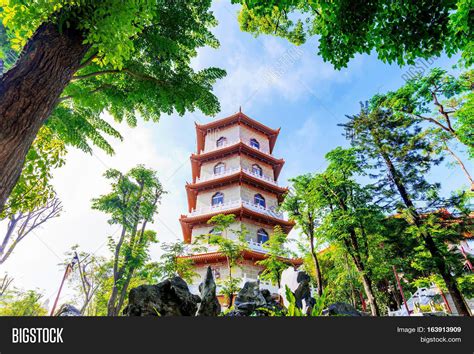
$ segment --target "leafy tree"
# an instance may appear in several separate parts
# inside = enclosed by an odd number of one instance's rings
[[[231,0],[243,5],[239,15],[240,28],[255,35],[268,34],[285,38],[298,45],[304,42],[308,37],[317,36],[319,41],[318,53],[325,61],[329,61],[337,69],[344,67],[357,54],[370,54],[372,50],[376,51],[380,60],[389,63],[395,62],[400,65],[413,64],[416,58],[429,58],[433,56],[439,56],[444,52],[450,55],[463,50],[462,56],[468,66],[473,62],[474,47],[470,40],[473,36],[472,19],[472,2],[463,0],[453,1],[446,0],[438,1],[433,0],[402,2],[382,0],[368,2],[360,0],[325,1],[321,0],[310,1],[296,0],[274,1],[252,0]]]
[[[112,181],[112,191],[93,200],[93,208],[104,212],[110,215],[109,223],[121,225],[121,233],[117,242],[110,237],[109,244],[113,254],[113,285],[108,304],[108,316],[117,316],[123,306],[129,285],[136,270],[142,268],[148,258],[148,250],[150,243],[156,242],[156,233],[146,229],[148,223],[153,221],[153,217],[157,212],[157,207],[163,193],[162,187],[154,171],[139,165],[125,174],[115,169],[106,170],[105,177]]]
[[[267,251],[265,259],[256,262],[256,264],[263,266],[265,268],[260,275],[260,279],[266,280],[278,285],[279,289],[281,286],[280,282],[281,280],[281,273],[291,265],[286,259],[292,257],[292,252],[285,246],[287,242],[287,234],[283,231],[281,227],[277,225],[274,229],[274,231],[269,240],[264,243],[263,246]]]
[[[52,178],[52,174],[53,170],[62,166],[65,161],[66,150],[64,142],[48,127],[42,127],[27,154],[23,170],[3,210],[0,207],[0,219],[6,219],[18,213],[27,213],[44,206],[53,199],[55,198],[55,192],[50,182]]]
[[[92,315],[92,305],[97,292],[112,275],[112,265],[110,261],[106,261],[106,259],[84,251],[78,251],[80,246],[76,245],[66,254],[65,262],[61,265],[67,265],[72,257],[76,254],[78,261],[73,273],[68,277],[68,281],[79,295],[77,300],[79,304],[80,313],[84,315]]]
[[[430,215],[431,208],[439,208],[441,203],[446,208],[450,203],[441,199],[437,193],[438,185],[430,183],[424,178],[432,165],[440,162],[432,158],[432,148],[420,133],[421,129],[414,121],[404,116],[393,114],[393,111],[380,109],[370,110],[364,107],[359,114],[351,117],[348,123],[344,124],[346,134],[352,138],[352,143],[358,150],[364,160],[371,163],[372,177],[376,179],[375,187],[386,206],[397,208],[410,225],[411,232],[420,238],[429,263],[442,277],[459,313],[468,316],[469,312],[452,272],[451,256],[446,244],[446,240],[453,242],[462,237],[459,233],[454,232],[441,223],[435,214]]]
[[[346,250],[340,245],[336,244],[332,244],[324,250],[320,252],[319,256],[320,264],[325,276],[324,279],[325,289],[327,289],[327,300],[329,303],[342,302],[347,302],[356,308],[358,307],[360,294],[360,289],[362,288],[357,271],[354,266],[353,262],[350,262]]]
[[[315,203],[310,193],[313,176],[309,174],[305,174],[289,180],[292,184],[291,192],[286,196],[281,206],[282,209],[288,212],[289,217],[294,220],[302,231],[309,243],[310,249],[310,253],[314,266],[315,271],[318,296],[321,296],[323,291],[323,285],[322,274],[317,255],[317,236],[316,231],[318,223],[320,219],[320,213],[319,206]]]
[[[217,23],[210,9],[211,0],[178,2],[170,0],[150,1],[118,1],[68,0],[38,1],[25,5],[24,0],[11,0],[1,5],[0,18],[6,30],[0,39],[9,41],[0,43],[3,55],[11,49],[21,53],[17,61],[0,79],[0,166],[0,209],[2,209],[19,176],[25,161],[25,157],[40,128],[45,124],[66,143],[89,152],[91,143],[112,154],[105,136],[120,137],[119,132],[100,115],[107,110],[117,122],[125,120],[130,126],[135,126],[137,113],[147,120],[157,121],[162,113],[170,114],[174,112],[181,114],[199,109],[207,115],[215,114],[219,109],[218,101],[212,93],[212,84],[226,73],[213,67],[194,72],[190,59],[196,56],[198,48],[204,46],[218,47],[218,42],[209,29]]]
[[[371,100],[371,108],[380,107],[392,110],[395,115],[405,115],[417,122],[426,122],[428,127],[425,131],[435,147],[451,156],[464,172],[470,184],[474,183],[473,179],[465,165],[450,145],[454,142],[461,143],[469,149],[470,156],[474,158],[474,143],[473,118],[474,114],[473,105],[474,97],[472,91],[474,83],[474,70],[467,71],[456,77],[439,68],[434,68],[426,75],[413,78],[398,90],[381,95],[375,95]]]
[[[45,316],[47,313],[47,311],[40,302],[43,295],[33,290],[26,291],[16,290],[11,290],[1,297],[0,298],[0,316]]]
[[[187,245],[180,241],[172,243],[163,243],[161,246],[163,253],[160,257],[160,260],[157,265],[159,275],[161,279],[171,278],[177,275],[190,284],[197,275],[193,268],[194,261],[181,257],[187,255]]]
[[[353,262],[363,285],[373,316],[380,316],[380,310],[375,295],[371,269],[367,266],[371,256],[370,249],[371,237],[378,232],[377,228],[383,216],[378,207],[371,203],[372,196],[369,188],[360,186],[355,180],[356,175],[364,173],[362,161],[357,159],[356,152],[352,149],[345,150],[339,147],[333,150],[326,155],[329,165],[325,171],[315,175],[310,185],[309,196],[313,205],[319,209],[318,214],[322,216],[317,231],[318,235],[331,243],[333,242],[340,243]]]
[[[240,278],[235,278],[232,271],[234,267],[239,266],[239,263],[242,259],[242,253],[247,247],[246,236],[247,232],[243,226],[241,230],[233,230],[229,228],[235,221],[235,214],[230,214],[228,215],[220,214],[214,216],[208,220],[208,224],[214,225],[214,233],[206,235],[209,245],[217,246],[218,252],[224,254],[226,258],[228,270],[228,277],[221,282],[221,291],[228,301],[228,307],[232,306],[234,295],[239,290]],[[233,239],[230,234],[234,234],[237,238]]]

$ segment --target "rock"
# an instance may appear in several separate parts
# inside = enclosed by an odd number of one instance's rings
[[[323,315],[330,316],[362,316],[362,314],[356,309],[351,305],[346,303],[340,302],[339,302],[329,305],[327,309],[323,310]]]
[[[243,287],[239,292],[235,300],[234,304],[235,310],[241,312],[245,315],[250,315],[253,311],[259,307],[266,305],[266,302],[264,297],[260,291],[258,282],[246,282]]]
[[[55,316],[64,317],[69,317],[82,316],[80,312],[77,308],[72,305],[68,304],[63,304],[60,308],[56,313]]]
[[[297,278],[298,286],[294,292],[295,298],[295,303],[297,307],[301,309],[308,314],[311,310],[315,303],[315,299],[311,295],[310,278],[308,274],[304,272],[298,272]]]
[[[185,281],[179,277],[169,278],[156,285],[142,285],[129,291],[129,305],[124,309],[124,314],[130,316],[195,316],[197,309],[197,305],[200,301],[200,297],[191,293]]]
[[[284,308],[278,300],[278,295],[276,294],[272,295],[268,289],[264,289],[260,291],[266,302],[266,304],[262,307],[270,311],[275,312],[280,312],[284,310]],[[268,315],[268,312],[263,311],[264,314],[261,315]]]
[[[309,313],[314,305],[316,300],[311,296],[310,276],[306,273],[302,271],[297,271],[292,266],[282,272],[281,281],[281,288],[279,291],[280,296],[283,298],[283,302],[285,307],[289,307],[289,302],[286,298],[286,286],[290,289],[295,296],[296,301],[295,305],[299,308],[305,313]]]
[[[196,316],[218,316],[221,311],[221,307],[216,295],[216,285],[213,276],[212,271],[210,265],[207,269],[206,277],[203,282],[199,285],[199,289],[201,296],[201,301],[198,307]]]

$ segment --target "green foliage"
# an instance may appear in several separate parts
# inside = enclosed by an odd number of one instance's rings
[[[302,317],[307,316],[301,309],[297,307],[295,297],[293,293],[288,286],[285,286],[285,292],[286,298],[288,302],[287,310],[284,314],[285,316],[294,317]],[[315,304],[311,310],[309,316],[314,317],[318,316],[322,316],[324,310],[327,304],[327,295],[326,291],[323,291],[322,295],[317,297]]]
[[[369,54],[375,49],[379,59],[387,63],[412,64],[416,58],[427,58],[439,56],[444,52],[451,56],[461,50],[464,63],[469,66],[473,61],[473,46],[470,40],[473,36],[472,19],[472,0],[442,1],[422,1],[402,2],[383,0],[370,2],[359,0],[326,1],[318,0],[309,2],[300,0],[272,1],[251,0],[233,0],[232,3],[239,3],[243,5],[239,15],[240,28],[255,35],[268,34],[285,38],[297,45],[305,41],[308,37],[318,36],[318,54],[326,61],[331,62],[337,70],[343,67],[357,54]]]
[[[267,251],[265,259],[256,262],[256,264],[263,266],[265,268],[260,275],[260,279],[269,281],[274,284],[280,285],[281,273],[292,264],[285,260],[286,259],[291,257],[292,253],[286,246],[287,240],[287,236],[278,224],[274,229],[274,231],[268,241],[263,244],[263,246]]]
[[[47,127],[43,127],[40,131],[35,140],[26,157],[25,163],[21,175],[12,192],[2,213],[0,210],[0,220],[19,212],[27,212],[43,206],[54,197],[55,193],[51,183],[53,169],[61,167],[64,163],[64,159],[66,152],[64,143]]]
[[[218,247],[218,251],[224,254],[227,259],[229,270],[238,265],[239,262],[242,258],[242,252],[247,249],[246,236],[247,232],[243,226],[241,230],[232,230],[228,228],[235,222],[235,215],[231,214],[229,215],[219,214],[208,220],[208,223],[214,226],[215,233],[207,235],[209,244]],[[230,237],[229,233],[232,233],[237,236],[234,240]]]
[[[228,304],[232,304],[233,295],[240,291],[241,287],[240,289],[241,278],[229,277],[225,279],[220,279],[218,280],[218,284],[220,287],[220,294],[223,295],[226,300]]]
[[[190,259],[183,258],[181,257],[187,255],[187,245],[180,241],[172,243],[162,243],[161,248],[163,252],[157,265],[157,270],[160,277],[162,279],[170,278],[178,275],[184,280],[190,284],[198,274],[193,269],[194,262]]]
[[[61,269],[69,265],[71,260],[77,253],[78,260],[72,272],[67,278],[69,286],[74,292],[74,302],[82,315],[94,315],[97,313],[96,300],[96,295],[105,285],[112,276],[112,263],[103,257],[97,256],[91,253],[81,251],[78,245],[74,245],[71,250],[65,253],[65,259],[61,265]]]
[[[46,124],[65,143],[90,153],[93,144],[109,153],[114,152],[106,136],[122,139],[118,130],[100,114],[107,110],[117,122],[126,121],[129,126],[136,126],[138,114],[146,120],[158,121],[162,113],[183,115],[187,111],[201,110],[205,115],[212,115],[218,112],[220,107],[216,97],[212,93],[212,85],[226,74],[223,70],[216,68],[206,68],[196,72],[191,65],[191,59],[197,55],[197,49],[206,45],[215,48],[220,44],[209,29],[217,23],[210,9],[211,0],[178,2],[170,0],[150,1],[114,1],[70,0],[36,1],[27,5],[23,0],[0,1],[0,19],[4,26],[0,35],[2,52],[13,50],[19,52],[43,23],[54,23],[61,30],[67,28],[79,31],[89,49],[83,60],[80,68],[64,91]]]
[[[121,233],[117,242],[111,236],[109,240],[109,246],[114,255],[113,264],[113,286],[108,305],[108,315],[118,315],[123,306],[128,288],[136,272],[144,268],[149,258],[149,249],[150,245],[157,242],[156,233],[146,229],[148,223],[152,222],[157,211],[158,205],[164,192],[155,171],[140,165],[123,174],[115,169],[106,170],[105,177],[111,181],[111,192],[93,200],[92,207],[110,215],[109,223],[121,225]]]
[[[474,133],[473,129],[474,123],[473,97],[472,88],[474,83],[473,70],[468,70],[457,76],[450,74],[445,70],[438,68],[434,68],[426,76],[418,76],[407,81],[407,83],[396,91],[375,95],[370,102],[371,110],[380,107],[391,110],[395,116],[406,116],[401,119],[411,119],[417,122],[427,122],[429,129],[425,129],[428,135],[432,135],[432,141],[440,146],[442,150],[446,150],[446,144],[454,142],[460,142],[468,148],[470,155],[474,157]]]
[[[40,301],[43,295],[36,291],[32,290],[24,291],[16,290],[12,290],[0,297],[0,316],[44,316],[47,314],[47,310],[43,306]]]

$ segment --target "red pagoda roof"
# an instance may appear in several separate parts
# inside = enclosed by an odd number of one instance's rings
[[[278,136],[280,129],[274,129],[270,128],[240,112],[236,113],[236,114],[205,124],[200,125],[196,123],[197,141],[197,151],[200,152],[204,149],[205,137],[208,132],[214,129],[222,128],[236,124],[244,124],[268,136],[270,144],[270,153],[272,152]]]
[[[281,226],[284,232],[288,234],[295,225],[294,221],[287,221],[270,215],[257,212],[242,205],[235,208],[224,210],[218,210],[212,213],[204,213],[199,215],[193,216],[181,215],[179,220],[181,225],[185,243],[191,243],[192,239],[192,228],[197,225],[207,224],[207,221],[216,215],[223,214],[227,215],[232,214],[236,215],[239,219],[247,219],[252,220],[273,226],[277,225]]]
[[[188,201],[189,212],[196,208],[197,194],[202,191],[236,183],[245,183],[276,195],[279,202],[282,202],[284,195],[288,192],[288,188],[282,187],[254,176],[241,170],[238,170],[234,173],[204,181],[185,185],[186,189]]]
[[[226,261],[226,257],[223,253],[219,252],[208,252],[210,253],[205,253],[186,256],[181,256],[178,258],[185,259],[189,259],[193,260],[194,264],[202,264],[219,262]],[[243,258],[246,260],[257,261],[266,259],[268,256],[267,254],[251,250],[244,250],[242,253]],[[303,260],[298,258],[296,259],[291,259],[280,257],[281,261],[286,261],[296,267],[297,267],[303,264]]]

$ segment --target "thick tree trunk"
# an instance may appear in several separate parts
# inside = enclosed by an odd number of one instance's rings
[[[41,25],[26,45],[16,65],[3,75],[0,79],[0,210],[2,210],[21,173],[26,155],[40,128],[54,108],[60,95],[78,69],[81,61],[89,47],[83,44],[83,38],[77,30],[63,28],[61,32],[56,24],[46,23]]]

